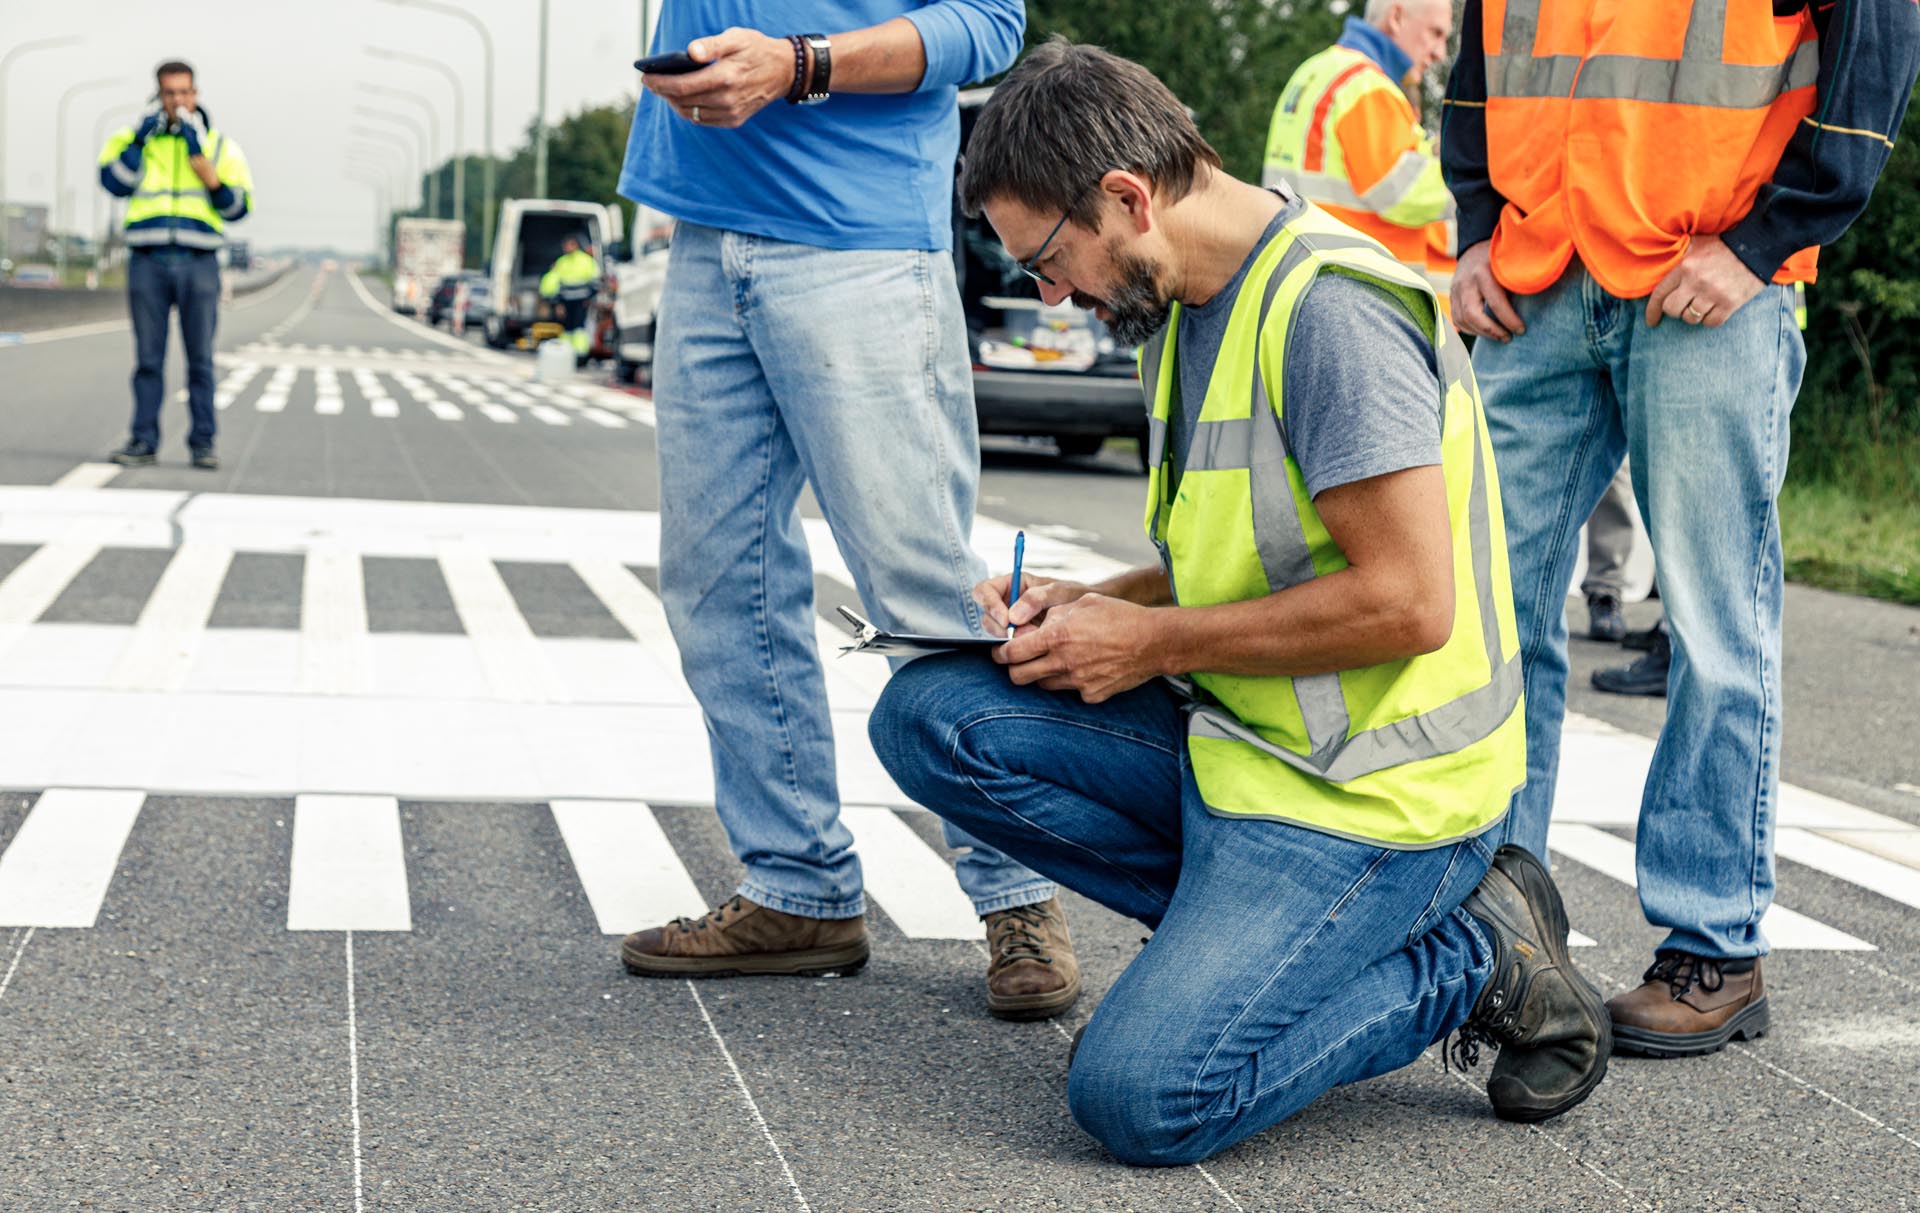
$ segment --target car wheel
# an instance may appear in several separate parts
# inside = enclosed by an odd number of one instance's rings
[[[504,323],[490,317],[485,324],[485,341],[491,347],[497,349],[505,349],[509,343],[509,338],[505,330]]]
[[[1062,457],[1071,458],[1081,458],[1096,455],[1105,444],[1105,435],[1070,434],[1072,435],[1055,435],[1054,440]]]

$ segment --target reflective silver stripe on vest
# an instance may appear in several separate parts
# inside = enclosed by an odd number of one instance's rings
[[[207,250],[217,250],[225,244],[223,235],[202,229],[157,226],[151,227],[126,229],[124,233],[125,244],[132,247],[162,246],[175,245],[188,248]]]
[[[1741,65],[1722,62],[1728,0],[1697,0],[1692,6],[1680,60],[1621,55],[1533,55],[1542,0],[1515,0],[1507,8],[1502,27],[1500,54],[1485,56],[1489,97],[1507,98],[1550,97],[1602,100],[1628,100],[1734,109],[1765,109],[1782,93],[1815,84],[1820,54],[1817,40],[1804,41],[1779,65]]]
[[[119,157],[116,156],[107,163],[107,167],[117,181],[126,186],[137,186],[142,175],[140,170],[129,169]]]
[[[1338,783],[1391,767],[1459,751],[1491,734],[1511,716],[1523,688],[1519,656],[1503,661],[1493,586],[1489,491],[1485,469],[1485,452],[1476,417],[1472,436],[1474,456],[1468,519],[1471,558],[1490,678],[1487,684],[1422,714],[1347,737],[1350,721],[1338,673],[1293,678],[1292,682],[1306,728],[1309,752],[1305,757],[1267,741],[1224,708],[1200,700],[1190,708],[1191,734],[1247,743],[1298,769]],[[1253,389],[1254,418],[1264,409],[1275,424],[1248,427],[1249,460],[1243,465],[1250,469],[1255,539],[1271,589],[1278,591],[1316,576],[1282,461],[1265,462],[1263,433],[1285,458],[1283,420],[1272,412],[1257,365]],[[1472,372],[1460,340],[1440,330],[1441,410],[1454,386],[1473,387]],[[1263,330],[1276,283],[1289,267],[1284,262],[1271,279],[1259,318]],[[1225,423],[1212,423],[1223,427],[1217,447],[1223,451],[1234,442]],[[1270,478],[1277,467],[1281,475],[1277,485]],[[1313,237],[1317,246],[1337,243]],[[1297,238],[1291,253],[1305,242]]]

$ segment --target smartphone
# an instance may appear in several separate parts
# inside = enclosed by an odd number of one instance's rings
[[[644,74],[678,75],[696,71],[708,65],[694,59],[683,50],[641,58],[634,62],[634,68]]]

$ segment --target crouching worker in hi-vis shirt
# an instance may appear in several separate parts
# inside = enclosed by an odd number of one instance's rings
[[[875,748],[899,786],[953,825],[1155,932],[1088,1024],[1072,1058],[1067,1100],[1077,1122],[1125,1162],[1167,1165],[1201,1160],[1289,1117],[1328,1089],[1402,1068],[1454,1031],[1462,1061],[1497,1043],[1487,1094],[1499,1116],[1534,1122],[1573,1108],[1603,1080],[1611,1041],[1603,1003],[1568,960],[1565,911],[1546,870],[1528,854],[1487,844],[1524,772],[1523,704],[1499,488],[1471,369],[1426,282],[1376,244],[1296,197],[1230,178],[1177,99],[1141,66],[1058,39],[1037,49],[998,86],[969,142],[962,196],[1039,282],[1043,299],[1092,307],[1120,342],[1146,342],[1141,370],[1152,413],[1147,528],[1162,561],[1093,587],[1032,577],[1009,608],[1009,577],[987,579],[974,592],[991,624],[1018,628],[1001,649],[924,658],[895,673],[870,722]]]

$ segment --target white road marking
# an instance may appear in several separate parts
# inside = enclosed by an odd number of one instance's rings
[[[224,545],[195,541],[178,547],[149,597],[133,629],[133,634],[107,684],[111,688],[154,691],[175,691],[185,684],[195,653],[235,553]]]
[[[316,547],[307,553],[303,575],[299,667],[301,691],[330,695],[356,695],[364,692],[368,684],[367,621],[362,563],[358,554],[335,547]]]
[[[87,928],[94,926],[128,836],[145,798],[139,790],[51,788],[40,796],[0,860],[0,926]]]
[[[668,621],[658,597],[636,576],[614,559],[583,559],[573,562],[573,568],[591,592],[659,667],[664,681],[671,693],[693,703],[693,695],[682,674]]]
[[[0,584],[0,657],[4,657],[31,624],[50,607],[64,589],[99,553],[101,546],[99,536],[104,528],[83,522],[71,528],[68,536],[45,543],[25,559]]]
[[[1920,910],[1920,871],[1828,838],[1795,828],[1784,828],[1776,832],[1776,855],[1815,869]]]
[[[764,1139],[776,1157],[800,1213],[811,1213],[811,1209],[785,1157],[773,1135],[767,1122],[744,1079],[741,1070],[720,1034],[694,982],[689,979],[686,984],[713,1039],[720,1051],[740,1093]]]
[[[292,930],[339,930],[408,931],[412,929],[404,849],[397,800],[390,796],[303,795],[296,798],[289,882],[287,929]]]
[[[549,425],[563,426],[570,425],[570,418],[551,405],[541,404],[529,405],[529,410],[535,418]]]
[[[474,405],[482,414],[490,420],[499,423],[517,423],[519,417],[509,407],[489,401],[481,400]]]
[[[620,935],[665,923],[678,916],[699,917],[708,907],[648,805],[634,801],[555,800],[549,805],[603,934]]]
[[[364,1213],[362,1139],[362,1128],[359,1104],[359,1078],[357,1028],[357,1014],[352,931],[344,933],[348,1020],[350,1108],[351,1116],[355,1213]]]
[[[1912,869],[1920,870],[1920,829],[1908,827],[1901,829],[1856,829],[1815,831],[1827,838],[1860,850],[1868,851]]]
[[[854,835],[867,891],[908,938],[974,940],[984,937],[984,928],[969,899],[958,889],[952,867],[889,808],[844,806],[840,817]]]
[[[503,699],[517,702],[542,703],[563,702],[568,697],[541,651],[527,623],[493,563],[470,545],[446,545],[439,554],[439,564],[463,628],[476,647],[490,687]]]
[[[86,462],[74,467],[54,481],[51,487],[58,489],[88,490],[101,488],[115,478],[123,469],[119,464]]]
[[[578,411],[587,419],[607,428],[622,429],[627,428],[629,423],[624,419],[595,407],[583,407]]]
[[[1549,846],[1563,856],[1632,887],[1637,885],[1633,843],[1588,825],[1555,823],[1549,829]],[[1766,913],[1760,925],[1773,949],[1863,951],[1878,950],[1871,944],[1775,903]]]
[[[438,397],[431,397],[423,401],[436,418],[447,421],[459,421],[464,419],[464,414],[458,406],[451,402]]]
[[[20,937],[4,975],[0,975],[0,1000],[3,1000],[18,969],[22,957],[36,930],[30,927]]]

